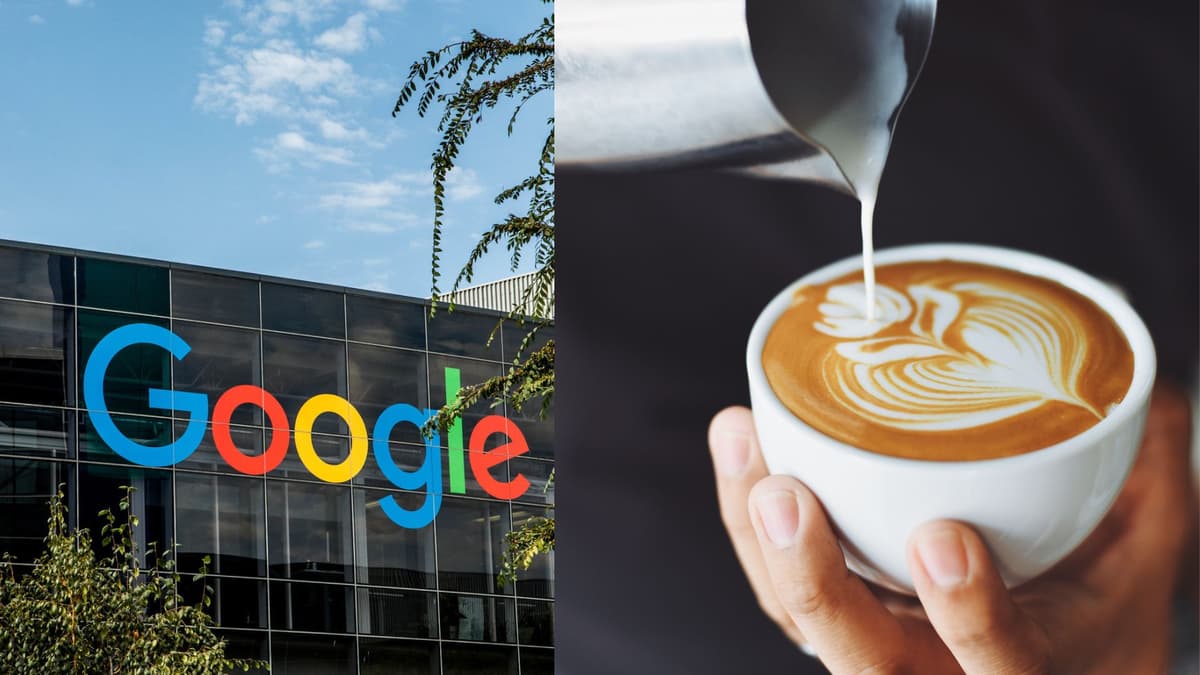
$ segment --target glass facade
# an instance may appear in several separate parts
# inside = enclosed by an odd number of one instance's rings
[[[497,582],[506,531],[534,517],[553,513],[553,421],[532,407],[522,413],[481,405],[465,412],[460,429],[439,436],[440,477],[431,474],[429,450],[414,424],[398,424],[382,442],[399,472],[422,479],[416,490],[402,489],[374,459],[380,448],[371,447],[362,469],[340,484],[319,480],[305,462],[339,465],[364,443],[341,414],[317,413],[303,443],[312,453],[303,461],[297,447],[296,418],[315,395],[331,393],[350,402],[370,432],[382,412],[397,403],[435,410],[452,390],[499,374],[519,348],[521,333],[508,324],[487,344],[498,317],[464,310],[427,317],[427,306],[418,300],[159,263],[0,243],[0,509],[0,548],[27,565],[41,552],[48,499],[60,485],[66,489],[72,524],[98,531],[98,510],[116,507],[123,486],[132,486],[141,555],[175,544],[184,593],[197,597],[202,589],[189,578],[208,560],[211,611],[232,655],[269,659],[274,673],[551,673],[553,669],[554,568],[552,555],[541,559],[513,585]],[[209,400],[208,424],[195,452],[169,467],[145,467],[130,463],[108,446],[84,403],[83,372],[98,343],[113,330],[136,322],[170,329],[192,348],[182,360],[151,344],[121,349],[109,366],[102,390],[117,431],[140,444],[159,447],[177,440],[191,425],[190,414],[151,406],[148,389],[203,393]],[[239,385],[252,385],[272,394],[292,425],[282,462],[263,475],[248,475],[231,468],[213,437],[213,408],[222,394]],[[494,498],[461,451],[479,420],[496,414],[509,418],[526,438],[530,451],[485,470],[493,483],[527,478],[530,488],[512,501]],[[237,405],[228,416],[228,437],[239,453],[256,457],[277,446],[268,401]],[[437,515],[427,527],[403,528],[389,515],[396,509],[412,513],[433,505]],[[489,435],[483,450],[495,452],[505,436]]]

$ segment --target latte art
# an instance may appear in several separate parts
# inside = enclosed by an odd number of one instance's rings
[[[768,338],[763,357],[770,385],[793,412],[828,435],[871,450],[912,457],[962,459],[1001,456],[1044,447],[1076,434],[1099,421],[1123,395],[1132,377],[1132,353],[1112,320],[1087,299],[1055,283],[984,265],[940,261],[929,263],[908,263],[879,268],[871,320],[866,315],[866,288],[852,277],[798,291],[796,302],[777,323]],[[967,445],[969,457],[939,456],[939,445]]]

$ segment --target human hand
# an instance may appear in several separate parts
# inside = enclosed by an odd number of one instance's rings
[[[748,408],[729,408],[715,416],[709,430],[721,514],[737,555],[762,609],[799,645],[812,649],[834,675],[873,673],[964,673],[975,675],[1066,673],[1163,673],[1168,666],[1172,594],[1180,576],[1182,555],[1197,519],[1189,454],[1191,418],[1187,397],[1175,388],[1160,384],[1153,394],[1144,440],[1130,477],[1110,512],[1080,548],[1048,572],[1012,591],[1005,589],[983,541],[970,527],[950,520],[925,524],[910,536],[908,562],[918,596],[917,600],[869,585],[846,568],[842,551],[818,500],[801,482],[786,476],[769,476],[761,455]]]

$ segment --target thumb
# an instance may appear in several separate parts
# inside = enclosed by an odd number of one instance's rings
[[[1014,603],[993,565],[986,547],[978,535],[966,525],[949,520],[922,525],[911,536],[908,549],[908,563],[919,598],[934,629],[967,674],[1040,675],[1050,672],[1050,646],[1045,634]]]

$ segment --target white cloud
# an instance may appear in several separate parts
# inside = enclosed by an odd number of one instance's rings
[[[378,234],[389,234],[399,231],[399,227],[395,225],[371,221],[372,222],[354,222],[346,224],[346,229],[351,231]]]
[[[363,12],[359,12],[350,16],[342,26],[326,30],[315,39],[315,44],[329,50],[342,53],[353,53],[365,49],[367,41],[366,16]]]
[[[369,139],[367,132],[361,128],[350,129],[338,122],[327,118],[322,118],[318,123],[318,127],[323,137],[328,140],[339,141],[364,141]]]
[[[363,4],[371,10],[380,11],[398,11],[404,8],[407,0],[365,0]]]
[[[254,49],[231,48],[227,50],[231,60],[212,72],[202,74],[194,101],[196,105],[204,110],[233,117],[237,124],[250,124],[260,116],[295,117],[297,111],[330,106],[337,101],[337,96],[354,94],[359,83],[350,64],[339,58],[300,50],[289,40],[269,40],[261,47]]]
[[[265,0],[243,13],[242,20],[255,29],[265,34],[274,34],[294,21],[303,27],[307,27],[329,15],[337,6],[339,0]]]
[[[309,140],[301,133],[296,131],[278,133],[269,146],[255,149],[255,155],[268,164],[268,168],[275,171],[286,170],[293,162],[306,166],[314,166],[320,163],[347,165],[352,163],[353,154],[347,149],[316,143]]]
[[[321,207],[334,209],[363,210],[382,209],[391,206],[396,198],[420,193],[412,186],[420,185],[427,180],[427,174],[420,172],[414,173],[398,173],[381,181],[351,182],[340,183],[338,191],[322,195],[319,201]]]
[[[79,7],[83,5],[85,0],[66,0],[66,4],[71,7]]]
[[[33,14],[28,17],[29,23],[37,25],[43,24],[47,21],[43,17],[37,14]]]
[[[446,175],[446,194],[450,199],[459,201],[469,199],[478,195],[483,189],[474,170],[455,167]]]
[[[259,224],[268,224],[274,222],[278,219],[277,216],[271,215],[261,215],[255,220]]]
[[[303,245],[303,248],[310,250],[314,250],[322,248],[325,246],[325,242],[322,240],[310,240]]]
[[[204,40],[205,44],[211,48],[217,48],[222,44],[226,35],[226,30],[228,26],[227,22],[209,19],[206,19],[205,23]]]

